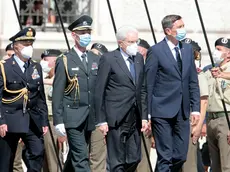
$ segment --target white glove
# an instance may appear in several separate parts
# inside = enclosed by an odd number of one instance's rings
[[[65,137],[66,136],[66,132],[64,124],[59,124],[55,126],[55,130],[58,136]]]

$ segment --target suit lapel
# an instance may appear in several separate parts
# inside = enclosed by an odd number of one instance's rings
[[[12,59],[12,68],[15,73],[25,81],[26,81],[26,79],[25,75],[22,71],[18,64],[13,57],[9,59]]]
[[[80,66],[78,67],[82,69],[82,71],[83,71],[87,74],[88,73],[85,68],[80,58],[73,48],[70,50],[71,60],[78,66]]]
[[[115,53],[116,58],[117,56],[117,60],[116,60],[118,64],[123,71],[129,78],[132,82],[134,84],[131,74],[122,56],[119,50],[116,50]]]
[[[163,45],[163,50],[161,51],[165,52],[166,55],[171,62],[174,66],[181,77],[181,72],[180,71],[177,63],[168,45],[165,39],[164,38],[163,42],[165,45],[164,47]]]

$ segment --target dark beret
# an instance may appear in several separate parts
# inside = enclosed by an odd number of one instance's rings
[[[183,42],[187,44],[191,44],[193,48],[194,51],[196,51],[200,52],[201,50],[201,48],[198,44],[198,43],[189,38],[187,38],[181,41],[182,42]]]
[[[75,21],[71,24],[69,25],[68,29],[71,31],[80,30],[84,30],[91,29],[91,26],[93,21],[91,17],[87,15],[84,15],[80,17]]]
[[[140,39],[140,37],[137,42],[137,45],[147,49],[151,48],[150,47],[150,46],[147,41],[143,40],[145,39]]]
[[[230,48],[230,39],[226,38],[220,38],[216,40],[215,45],[216,46],[223,46],[227,48]]]
[[[44,51],[41,56],[42,60],[44,57],[54,56],[58,56],[63,53],[59,50],[55,49],[48,49]]]
[[[7,45],[5,49],[6,50],[4,51],[13,50],[13,44],[11,43]]]
[[[17,35],[12,36],[9,40],[13,42],[20,41],[34,41],[35,39],[36,32],[33,28],[29,27],[27,27],[23,29],[16,34]]]
[[[100,54],[103,54],[109,51],[108,50],[103,44],[98,43],[94,43],[91,48],[92,51],[92,49],[96,49],[100,52],[102,53]]]

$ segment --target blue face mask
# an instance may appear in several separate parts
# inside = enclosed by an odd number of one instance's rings
[[[81,47],[87,47],[91,41],[91,35],[87,33],[82,35],[78,35],[79,37],[79,43]]]
[[[186,36],[186,32],[185,28],[180,28],[176,30],[177,32],[176,39],[179,41],[183,40]]]

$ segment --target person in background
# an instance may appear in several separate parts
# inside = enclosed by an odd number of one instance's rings
[[[200,104],[201,110],[200,115],[200,119],[197,125],[194,127],[191,126],[191,131],[189,143],[189,147],[187,157],[187,159],[183,166],[182,171],[185,172],[204,172],[204,166],[202,160],[201,153],[198,140],[200,138],[202,129],[205,127],[204,121],[205,121],[207,105],[207,100],[208,94],[206,93],[201,93],[200,96]],[[181,41],[181,42],[192,45],[194,58],[197,69],[198,78],[199,84],[199,88],[203,86],[202,85],[203,78],[200,74],[202,70],[200,68],[201,62],[200,64],[201,58],[201,48],[198,44],[198,43],[189,38],[187,38]]]
[[[13,53],[14,55],[13,43],[11,43],[7,45],[5,49],[6,55],[1,59],[5,60],[12,57]]]
[[[136,171],[137,172],[149,172],[150,170],[149,165],[148,163],[146,154],[145,149],[143,144],[143,140],[141,140],[141,149],[142,157],[141,161],[138,165]],[[146,60],[147,52],[150,47],[150,46],[147,41],[144,40],[139,38],[137,42],[138,48],[139,53],[143,55],[144,61]],[[149,156],[150,156],[151,147],[152,141],[152,136],[151,131],[149,132],[144,132],[145,140]],[[150,123],[149,125],[151,125]]]
[[[62,138],[58,138],[53,126],[52,102],[52,94],[53,86],[52,88],[54,76],[54,70],[57,57],[63,53],[59,50],[53,49],[48,49],[43,52],[41,56],[42,60],[40,62],[42,68],[43,74],[44,87],[48,109],[48,117],[50,125],[52,129],[52,131],[54,138],[55,143],[59,143],[58,145],[54,145],[58,148],[57,149],[61,151],[61,145],[67,143],[62,143],[66,141],[66,137]],[[45,162],[43,168],[43,172],[59,172],[60,170],[58,164],[58,162],[54,147],[51,138],[50,132],[49,130],[45,136],[44,136],[45,156]],[[61,139],[63,142],[60,142]],[[58,146],[60,143],[60,147]]]
[[[100,56],[104,55],[103,54],[108,52],[108,50],[103,44],[99,43],[94,43],[91,48],[91,51]]]
[[[90,167],[92,172],[98,172],[100,171],[105,172],[107,167],[106,161],[107,157],[107,155],[106,144],[104,135],[101,133],[97,125],[96,128],[91,134],[89,146],[90,158]],[[91,51],[95,54],[100,56],[108,52],[108,50],[103,44],[99,43],[94,43],[91,48]]]

